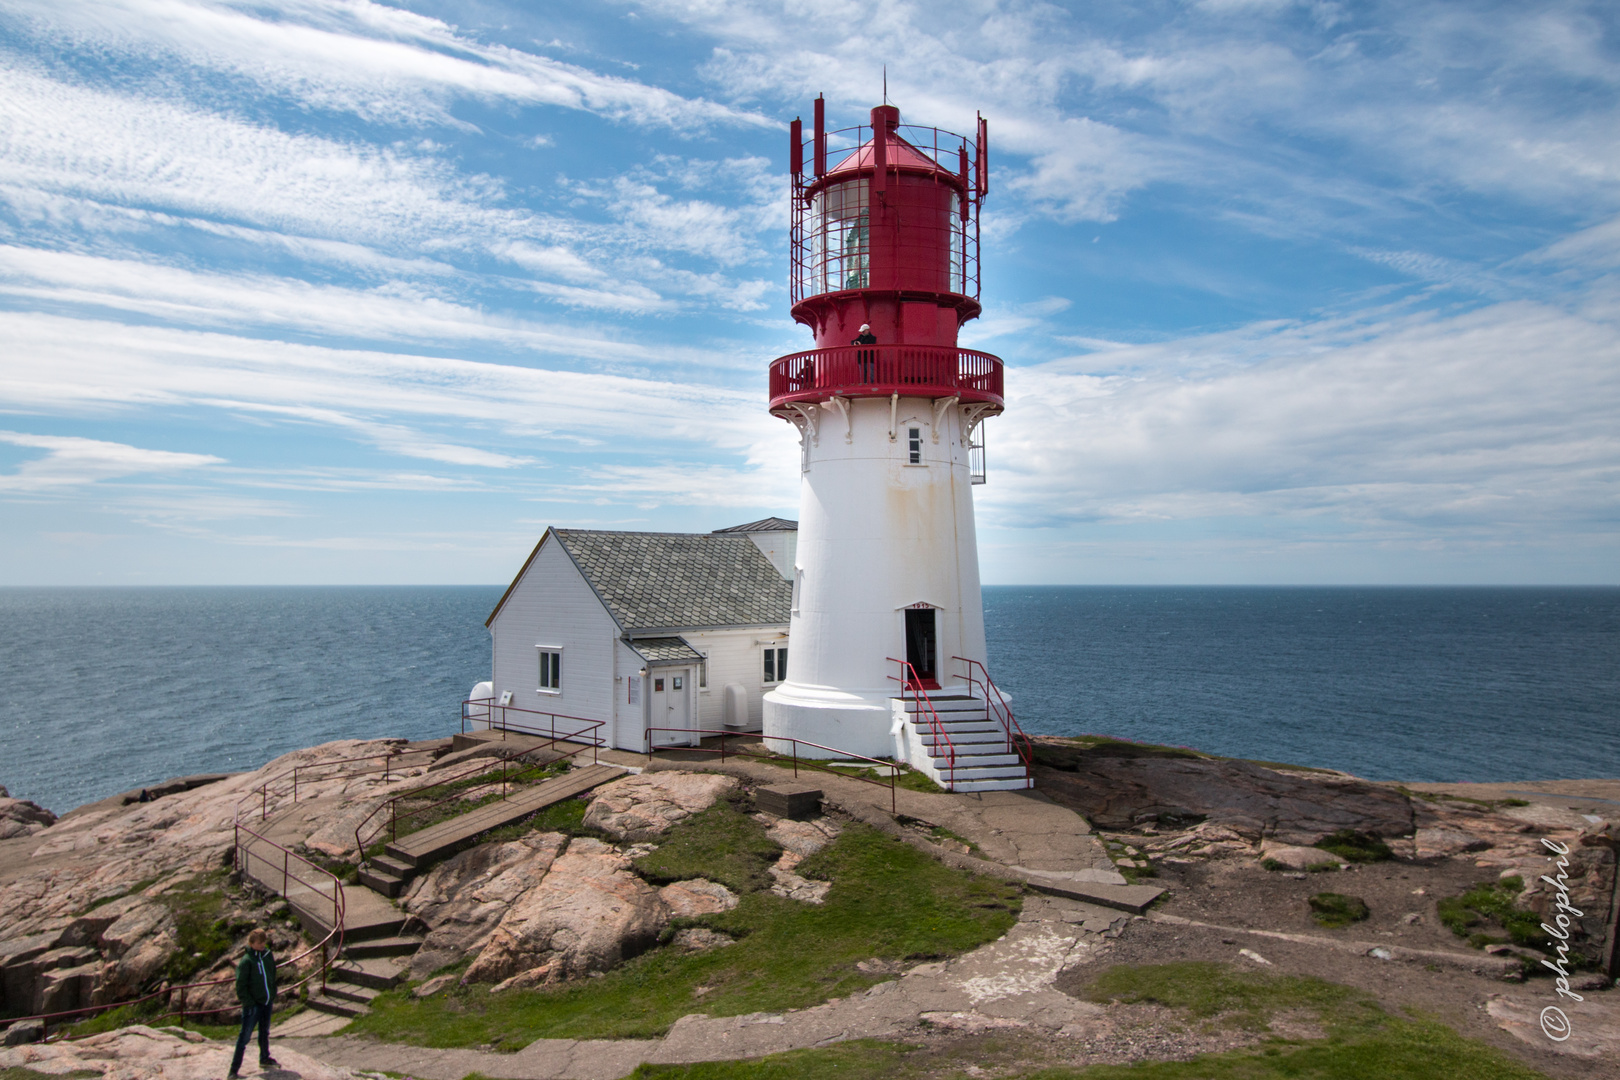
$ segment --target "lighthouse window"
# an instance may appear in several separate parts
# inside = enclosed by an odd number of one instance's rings
[[[813,212],[813,247],[812,282],[816,293],[869,287],[868,181],[860,180],[833,185],[816,196]]]
[[[538,653],[539,663],[539,688],[541,692],[558,693],[561,689],[561,649],[539,649]]]
[[[913,465],[922,464],[922,444],[921,429],[916,427],[908,428],[908,463]]]
[[[787,667],[787,647],[776,648],[765,648],[763,655],[763,682],[768,683],[775,683],[785,680]]]

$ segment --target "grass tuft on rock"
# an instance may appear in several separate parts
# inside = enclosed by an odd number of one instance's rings
[[[1438,917],[1443,924],[1478,949],[1490,944],[1511,942],[1520,945],[1545,948],[1551,941],[1541,926],[1541,915],[1516,907],[1515,900],[1524,887],[1523,879],[1515,876],[1493,882],[1481,882],[1459,896],[1441,899],[1437,904]]]
[[[716,881],[741,894],[769,888],[772,883],[768,870],[780,854],[780,848],[765,836],[764,828],[744,811],[742,800],[722,800],[689,819],[663,839],[657,849],[635,861],[635,868],[642,877],[656,884],[701,877]]]
[[[1308,901],[1313,917],[1317,923],[1328,928],[1341,928],[1368,919],[1370,912],[1364,900],[1358,897],[1332,892],[1323,892],[1311,896]]]
[[[1382,1014],[1371,998],[1353,988],[1315,978],[1238,970],[1225,964],[1203,960],[1150,965],[1116,965],[1105,970],[1086,988],[1084,996],[1093,1002],[1148,1003],[1186,1010],[1199,1019],[1217,1019],[1225,1025],[1264,1031],[1271,1017],[1279,1011],[1306,1009],[1315,1011],[1325,1023],[1354,1026],[1364,1024]]]
[[[1352,863],[1370,863],[1394,858],[1391,849],[1378,836],[1350,829],[1342,829],[1315,844],[1316,848],[1327,851]]]
[[[237,935],[251,929],[251,924],[235,925],[220,914],[226,907],[223,885],[227,872],[218,869],[181,881],[155,898],[170,908],[176,923],[176,946],[163,970],[163,976],[172,983],[184,982],[214,963],[233,947]]]
[[[677,1018],[693,1012],[722,1016],[805,1007],[858,992],[883,979],[857,970],[856,964],[874,957],[900,961],[957,955],[1000,936],[1014,923],[1022,899],[1013,885],[952,870],[906,844],[866,826],[851,823],[836,841],[798,866],[803,876],[832,882],[825,905],[806,905],[763,891],[745,891],[736,910],[692,921],[739,939],[733,945],[695,954],[668,947],[655,949],[604,975],[549,987],[492,994],[486,986],[457,986],[420,1001],[399,990],[385,993],[347,1031],[432,1047],[494,1046],[512,1052],[539,1038],[644,1038],[662,1035]],[[647,873],[665,877],[703,875],[733,887],[758,881],[761,826],[727,802],[680,823],[646,859]]]

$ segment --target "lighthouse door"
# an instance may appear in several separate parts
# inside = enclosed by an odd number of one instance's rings
[[[657,668],[650,679],[651,689],[649,694],[651,741],[654,746],[689,745],[696,741],[692,732],[689,690],[691,673],[687,668]]]
[[[938,689],[937,674],[937,656],[936,611],[930,607],[905,609],[905,623],[906,659],[926,689]]]

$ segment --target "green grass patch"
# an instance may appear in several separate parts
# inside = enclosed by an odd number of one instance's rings
[[[155,898],[169,907],[176,924],[176,948],[163,969],[163,975],[172,983],[184,982],[217,961],[232,948],[238,935],[252,928],[253,924],[244,922],[239,925],[220,916],[227,907],[223,887],[228,872],[222,869],[204,873],[183,881]]]
[[[1393,852],[1378,836],[1349,829],[1343,829],[1315,844],[1316,848],[1330,852],[1352,863],[1369,863],[1393,859]]]
[[[1280,1011],[1306,1009],[1314,1011],[1324,1022],[1343,1027],[1363,1026],[1382,1014],[1373,1000],[1361,991],[1315,978],[1242,971],[1217,962],[1189,961],[1152,965],[1117,965],[1102,972],[1086,989],[1084,997],[1095,1002],[1148,1003],[1187,1010],[1193,1017],[1252,1030],[1264,1030],[1271,1016]]]
[[[1022,900],[1014,886],[949,869],[908,845],[863,825],[849,824],[838,840],[800,865],[800,874],[834,883],[823,906],[804,905],[761,891],[746,893],[735,910],[698,921],[738,939],[735,945],[695,954],[660,947],[600,977],[548,988],[491,995],[485,986],[456,987],[419,1002],[396,990],[383,995],[348,1031],[434,1047],[492,1045],[514,1051],[538,1038],[644,1038],[660,1035],[680,1016],[700,1011],[716,1017],[803,1007],[863,990],[882,979],[857,971],[856,963],[874,957],[893,960],[936,958],[959,954],[1002,935],[1014,922]],[[650,860],[670,850],[664,862],[649,862],[649,872],[667,875],[692,869],[716,880],[753,881],[758,849],[737,819],[758,826],[728,803],[677,825]],[[712,830],[731,838],[722,842],[684,835]],[[697,852],[714,851],[717,862],[701,866]]]
[[[1510,942],[1520,945],[1543,948],[1550,944],[1548,936],[1541,928],[1541,916],[1515,906],[1515,899],[1524,887],[1523,879],[1516,876],[1498,881],[1477,884],[1460,896],[1442,899],[1436,904],[1441,923],[1479,949],[1488,944]]]
[[[1255,1049],[1200,1056],[1190,1061],[1141,1063],[1136,1065],[1045,1069],[1024,1074],[1026,1080],[1374,1080],[1436,1080],[1441,1077],[1474,1080],[1548,1080],[1546,1075],[1523,1065],[1486,1044],[1464,1038],[1439,1022],[1390,1018],[1365,1034],[1294,1044],[1275,1042]]]
[[[23,1066],[13,1066],[0,1069],[0,1080],[86,1080],[103,1076],[102,1071],[82,1069],[59,1073],[45,1073],[33,1070]]]
[[[989,1075],[1037,1080],[1406,1080],[1466,1077],[1470,1080],[1548,1080],[1544,1075],[1481,1043],[1465,1039],[1449,1028],[1436,1022],[1391,1018],[1353,1037],[1332,1037],[1303,1044],[1273,1041],[1254,1049],[1200,1056],[1190,1061],[1148,1062],[1119,1066],[1065,1067],[1018,1070],[1016,1065],[998,1063]],[[901,1080],[964,1076],[966,1065],[982,1066],[988,1063],[978,1046],[953,1059],[951,1050],[932,1052],[901,1044],[863,1040],[745,1060],[684,1065],[641,1065],[628,1080]]]
[[[586,828],[582,822],[589,805],[589,799],[572,797],[544,808],[527,818],[484,834],[479,839],[481,843],[497,843],[513,841],[531,832],[560,832],[570,836],[588,836],[599,837],[605,835],[596,830]]]
[[[1323,892],[1311,896],[1308,901],[1313,917],[1318,924],[1328,928],[1341,928],[1367,919],[1370,913],[1365,901],[1358,897],[1332,892]]]
[[[654,851],[635,860],[637,873],[656,884],[701,877],[716,881],[742,895],[771,887],[772,881],[768,871],[782,850],[766,837],[764,827],[744,812],[737,801],[720,800],[670,832]]]

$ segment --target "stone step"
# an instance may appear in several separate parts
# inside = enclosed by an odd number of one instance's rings
[[[940,735],[924,727],[916,733],[923,746],[931,746],[938,742],[942,747],[947,741],[959,746],[981,746],[999,742],[1004,747],[1008,741],[1008,733],[998,730],[994,732],[946,732]]]
[[[404,890],[408,882],[406,877],[392,873],[367,865],[361,867],[358,874],[359,882],[366,887],[388,898],[397,898]]]
[[[553,804],[625,775],[623,769],[602,765],[589,765],[566,773],[504,799],[470,811],[389,843],[385,849],[386,854],[419,870],[455,852],[464,844],[482,834],[515,822]]]
[[[332,996],[329,992],[311,996],[306,1003],[310,1009],[338,1016],[352,1018],[368,1014],[371,1010],[362,1003]]]
[[[1025,776],[998,779],[960,780],[948,785],[950,790],[956,792],[964,792],[1010,790],[1023,790],[1033,788],[1034,784],[1033,780]]]
[[[335,981],[329,972],[326,988],[324,992],[326,996],[367,1006],[383,991],[376,988],[340,981]]]
[[[344,955],[353,959],[360,959],[378,957],[407,956],[415,953],[422,943],[422,939],[417,937],[389,936],[353,941],[345,940]]]
[[[405,923],[405,916],[376,894],[366,889],[351,887],[345,889],[346,908],[343,934],[345,946],[368,940],[393,937],[402,929]],[[312,910],[292,896],[289,901],[306,929],[318,938],[331,933],[332,914],[330,909]],[[369,896],[373,903],[385,906],[380,912],[361,900]]]
[[[928,705],[933,705],[933,711],[941,715],[960,713],[973,713],[986,714],[988,706],[982,699],[942,699],[932,698],[927,703],[908,698],[902,704],[907,713],[928,713]]]
[[[988,767],[1016,766],[1021,775],[1023,771],[1022,760],[1018,755],[1009,753],[993,754],[964,754],[958,751],[955,758],[955,768],[959,773],[966,769],[976,769]],[[931,755],[935,768],[944,771],[950,759],[943,752]]]
[[[371,858],[367,860],[369,865],[384,872],[403,879],[409,879],[414,873],[415,868],[403,861],[394,858],[385,853]]]
[[[381,956],[355,957],[347,956],[329,969],[328,982],[336,981],[383,990],[390,989],[405,979],[406,965],[396,956]]]

